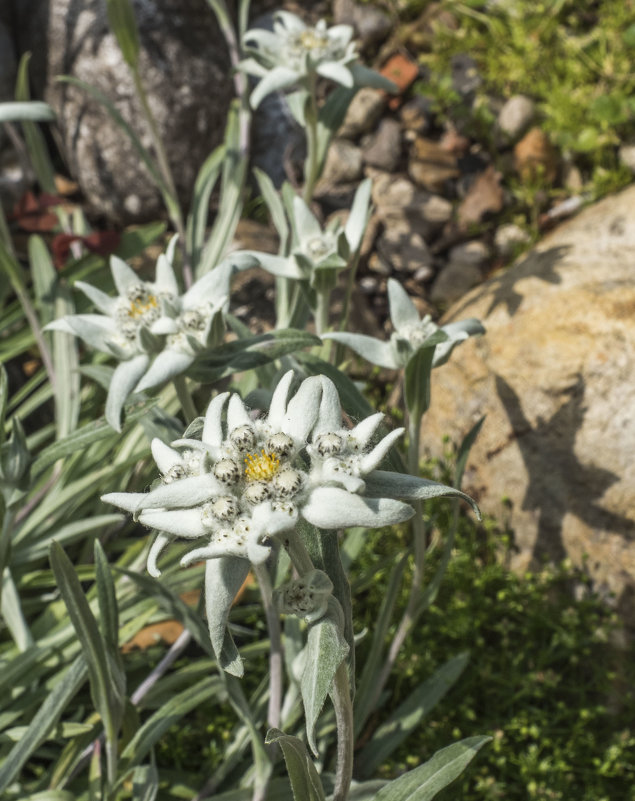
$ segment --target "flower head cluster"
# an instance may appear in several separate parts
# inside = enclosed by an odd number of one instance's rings
[[[328,29],[323,19],[314,26],[307,26],[298,16],[286,11],[277,11],[274,17],[273,30],[255,29],[248,31],[244,38],[245,48],[251,57],[243,62],[243,70],[262,79],[250,98],[254,109],[268,93],[303,84],[311,74],[316,74],[351,88],[355,82],[354,74],[351,68],[357,61],[355,46],[352,41],[353,29],[347,25],[337,25]]]
[[[473,335],[485,333],[485,329],[478,319],[472,318],[439,326],[427,315],[421,318],[414,304],[399,282],[393,279],[388,279],[389,306],[393,332],[389,341],[380,340],[370,336],[343,332],[328,333],[323,335],[324,339],[332,339],[348,346],[369,361],[379,366],[394,369],[403,368],[419,349],[427,347],[435,347],[432,366],[436,367],[445,363],[449,358],[453,349],[461,342]]]
[[[328,529],[357,525],[377,527],[407,520],[414,512],[409,505],[389,497],[365,497],[365,477],[373,473],[404,429],[394,430],[374,445],[370,443],[384,415],[377,414],[365,419],[351,430],[344,429],[338,394],[333,382],[321,375],[304,380],[295,394],[288,398],[294,376],[290,370],[277,384],[267,417],[253,419],[237,394],[222,393],[212,400],[206,414],[201,440],[185,438],[168,445],[155,438],[151,448],[161,475],[161,483],[149,493],[111,493],[102,499],[136,515],[142,523],[160,532],[148,558],[148,571],[158,576],[157,559],[162,548],[176,536],[203,542],[183,556],[182,565],[229,555],[260,564],[269,556],[272,537],[295,528],[300,518],[319,528]]]
[[[50,324],[47,329],[61,330],[78,336],[91,346],[115,357],[121,363],[115,370],[110,384],[106,406],[106,419],[118,431],[121,426],[121,412],[126,399],[132,392],[150,388],[184,372],[192,363],[197,353],[211,346],[222,333],[222,317],[228,306],[229,283],[235,264],[229,261],[221,263],[181,295],[172,265],[175,243],[173,239],[166,253],[159,256],[154,281],[144,281],[122,260],[113,256],[110,263],[113,279],[118,295],[113,298],[90,284],[79,281],[75,284],[94,304],[101,314],[68,315]]]

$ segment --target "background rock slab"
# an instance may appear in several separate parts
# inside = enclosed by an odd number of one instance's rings
[[[467,466],[466,489],[477,497],[484,511],[510,521],[519,550],[513,562],[519,570],[544,558],[570,558],[578,565],[585,563],[599,590],[616,593],[620,610],[635,624],[635,252],[635,186],[586,210],[548,236],[513,267],[476,288],[451,308],[444,321],[473,316],[483,320],[488,333],[457,348],[448,364],[435,372],[432,407],[424,424],[423,445],[428,453],[440,455],[444,433],[458,442],[482,414],[488,415]]]

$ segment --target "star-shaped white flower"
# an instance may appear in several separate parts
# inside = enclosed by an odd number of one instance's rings
[[[359,64],[355,45],[352,41],[353,29],[348,25],[338,25],[328,28],[323,19],[314,26],[308,26],[298,16],[286,11],[277,11],[274,16],[273,31],[253,28],[244,35],[244,45],[249,57],[240,64],[245,72],[261,79],[249,98],[252,106],[256,109],[264,97],[273,92],[291,88],[307,88],[312,77],[317,76],[331,80],[345,87],[370,85],[390,91],[394,91],[394,84]]]
[[[253,257],[239,257],[224,261],[197,282],[181,296],[172,263],[176,241],[173,237],[166,253],[159,256],[154,282],[144,281],[122,260],[114,256],[110,260],[111,271],[118,295],[114,297],[87,283],[78,280],[75,285],[93,302],[101,314],[68,315],[51,323],[44,330],[59,330],[76,335],[92,347],[115,357],[120,363],[114,371],[109,387],[105,412],[106,419],[117,431],[121,430],[121,414],[125,401],[131,393],[152,387],[184,372],[193,362],[197,353],[210,346],[222,330],[222,316],[228,306],[230,276],[239,261],[241,267],[257,263]]]
[[[330,332],[323,335],[322,339],[331,339],[346,345],[372,363],[381,367],[396,369],[405,367],[414,354],[421,348],[434,347],[432,367],[437,367],[447,362],[453,349],[460,343],[473,335],[485,333],[485,329],[478,319],[472,318],[439,326],[427,314],[421,319],[414,304],[400,283],[394,279],[388,279],[389,308],[393,331],[389,341],[381,340],[370,336],[345,332]]]

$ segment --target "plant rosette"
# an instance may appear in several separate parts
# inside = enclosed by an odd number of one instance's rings
[[[454,489],[411,476],[377,469],[392,446],[403,435],[404,428],[395,429],[372,444],[384,416],[381,412],[367,417],[351,429],[342,427],[342,411],[336,387],[331,380],[321,375],[304,379],[296,393],[289,397],[294,374],[289,370],[276,386],[267,415],[254,420],[237,394],[221,393],[211,401],[205,417],[201,439],[183,438],[169,445],[155,438],[150,446],[161,475],[161,483],[148,493],[109,493],[101,499],[133,514],[142,523],[158,532],[147,559],[148,572],[156,578],[161,574],[156,561],[165,546],[176,538],[201,541],[181,558],[182,567],[204,559],[211,563],[230,558],[235,574],[245,576],[249,564],[262,565],[272,552],[272,538],[294,530],[301,519],[318,529],[336,529],[353,526],[375,528],[405,522],[415,511],[400,498],[412,499],[455,494],[473,503],[467,496]],[[208,619],[222,569],[222,565],[206,570]]]
[[[228,309],[230,279],[234,269],[257,264],[254,257],[238,257],[222,262],[196,282],[191,288],[181,295],[172,264],[176,241],[173,237],[166,252],[158,257],[154,282],[143,281],[125,262],[113,255],[110,260],[111,273],[119,296],[111,297],[88,283],[77,281],[74,285],[83,292],[102,314],[68,315],[47,325],[45,330],[60,330],[77,336],[90,346],[115,357],[120,363],[114,371],[109,386],[105,412],[106,419],[113,428],[120,432],[123,405],[130,394],[158,385],[185,372],[199,353],[217,344],[222,338],[224,327],[223,315]]]

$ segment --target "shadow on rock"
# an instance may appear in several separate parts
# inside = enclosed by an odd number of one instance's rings
[[[496,376],[496,385],[498,394],[509,420],[528,473],[528,484],[521,508],[538,513],[537,536],[533,551],[533,560],[539,563],[545,556],[560,561],[567,555],[562,540],[562,526],[565,515],[570,512],[592,529],[617,533],[629,540],[633,540],[633,525],[631,520],[601,508],[601,499],[608,488],[620,480],[619,476],[609,470],[593,465],[582,464],[577,458],[574,451],[577,432],[582,426],[586,409],[584,402],[585,385],[581,375],[566,391],[567,399],[549,419],[539,418],[533,426],[523,412],[519,397],[511,386],[500,376]]]

